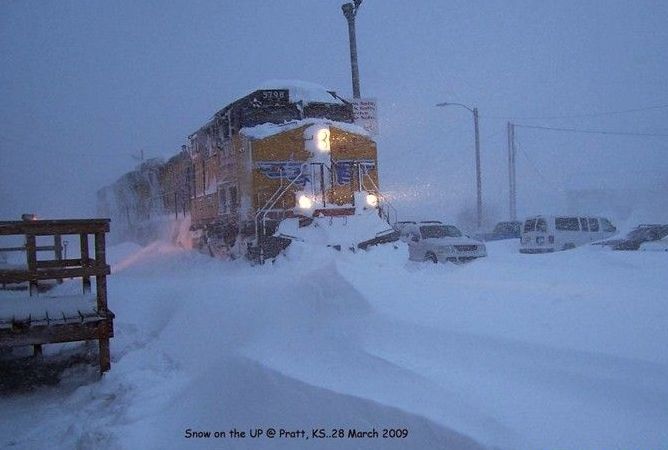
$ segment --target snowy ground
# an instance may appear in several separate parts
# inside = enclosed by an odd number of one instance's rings
[[[407,262],[407,248],[387,246],[356,254],[296,243],[276,263],[254,268],[243,261],[224,262],[158,242],[143,249],[126,244],[109,249],[113,273],[109,280],[109,306],[116,314],[116,336],[112,341],[112,370],[98,382],[93,369],[79,367],[66,371],[59,385],[0,396],[0,448],[22,449],[45,448],[121,449],[150,448],[446,448],[557,449],[668,448],[668,259],[666,253],[616,252],[587,248],[549,255],[519,255],[516,240],[488,244],[489,258],[461,266]],[[312,428],[409,429],[407,439],[226,439],[186,439],[185,430],[227,431],[235,427],[240,430],[263,428],[304,429],[310,438]],[[58,288],[63,293],[76,293],[78,283],[68,283]]]

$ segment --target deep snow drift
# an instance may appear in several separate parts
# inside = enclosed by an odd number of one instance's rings
[[[520,255],[515,240],[488,244],[489,257],[462,266],[408,262],[403,243],[354,253],[296,242],[275,263],[251,268],[245,261],[224,262],[158,242],[144,248],[124,244],[110,249],[109,305],[116,315],[111,371],[98,382],[94,368],[77,367],[65,373],[59,386],[0,396],[0,447],[23,449],[51,447],[70,448],[439,448],[470,449],[488,447],[508,449],[665,448],[668,441],[668,339],[667,264],[666,253],[616,252],[585,248],[549,255]],[[299,439],[185,439],[185,430],[228,430],[232,427],[305,429],[308,436],[312,428],[408,428],[406,439],[329,440]],[[62,294],[75,293],[79,283],[71,282],[58,288]]]

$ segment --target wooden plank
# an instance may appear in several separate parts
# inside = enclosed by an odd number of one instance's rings
[[[81,266],[81,259],[63,259],[57,260],[37,260],[37,268],[56,268],[77,267]],[[93,261],[93,266],[96,263]]]
[[[58,324],[49,326],[29,327],[20,330],[0,328],[0,346],[16,346],[71,342],[86,340],[93,340],[101,338],[106,339],[114,336],[110,332],[112,319],[101,320],[78,323],[74,323]]]
[[[28,271],[0,271],[0,283],[8,283],[33,282],[40,280],[44,280],[64,278],[82,278],[88,280],[86,289],[86,285],[84,282],[84,293],[89,293],[91,289],[90,277],[95,276],[109,275],[111,271],[109,265],[101,266],[97,266],[66,268],[49,268],[39,269],[32,273]]]
[[[107,338],[103,338],[98,340],[99,346],[100,371],[102,373],[110,370],[111,368],[110,350],[109,339]]]
[[[98,329],[98,336],[99,358],[100,372],[101,374],[111,369],[110,349],[109,340],[109,335],[108,324],[112,321],[104,321],[99,324]]]
[[[96,276],[97,312],[103,312],[107,310],[107,297],[106,274],[99,274]],[[106,261],[105,233],[95,233],[95,260],[102,263]]]
[[[32,275],[36,273],[37,269],[36,241],[35,235],[30,235],[26,235],[26,256],[27,260],[28,272],[31,276],[25,281],[29,281],[29,293],[31,297],[37,293],[37,281]]]
[[[98,232],[108,232],[110,219],[85,219],[83,220],[45,220],[0,222],[0,235],[22,234],[47,235],[61,234],[59,235],[87,233],[92,234]]]
[[[21,252],[26,250],[25,246],[20,246],[22,247],[8,247],[0,248],[0,252],[14,252],[21,251]]]
[[[83,232],[80,236],[80,247],[81,263],[83,267],[87,267],[89,264],[89,256],[88,235]],[[91,285],[90,278],[86,276],[82,276],[82,280],[83,292],[85,294],[91,292]]]
[[[62,243],[62,236],[59,234],[57,234],[53,236],[54,244],[54,260],[59,263],[62,261],[62,252],[63,248]],[[60,278],[56,280],[59,284],[63,284],[63,280],[64,279]]]
[[[7,221],[0,221],[0,226],[16,224],[54,224],[79,225],[108,223],[112,220],[108,218],[91,218],[87,219],[41,219],[31,220],[23,221],[25,220]]]
[[[24,251],[26,250],[25,246],[21,247],[12,247],[0,248],[0,251],[14,251],[12,252],[20,251]],[[48,245],[50,246],[36,246],[36,250],[39,251],[55,251],[56,247],[52,245]]]
[[[54,234],[54,259],[57,261],[61,261],[63,258],[62,252],[63,252],[62,236],[60,234],[56,234],[55,236]]]

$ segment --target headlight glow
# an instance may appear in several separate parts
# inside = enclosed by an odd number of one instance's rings
[[[298,199],[298,204],[300,208],[305,209],[309,209],[313,206],[313,202],[312,199],[305,195],[301,195]]]
[[[318,130],[316,134],[317,144],[318,149],[325,152],[330,150],[330,132],[328,128],[323,128]]]
[[[376,195],[372,194],[368,194],[366,197],[366,201],[367,205],[374,207],[378,206],[378,198]]]

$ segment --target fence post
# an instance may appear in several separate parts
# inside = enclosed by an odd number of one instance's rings
[[[100,369],[101,373],[109,370],[111,365],[110,360],[109,335],[109,323],[106,319],[98,330],[99,358]],[[96,275],[97,310],[99,315],[106,317],[108,312],[107,307],[107,294],[106,275]],[[94,236],[95,246],[95,263],[97,268],[104,267],[106,264],[105,232],[96,232]]]
[[[62,242],[62,237],[60,234],[56,234],[53,236],[54,244],[54,252],[55,260],[60,262],[63,258],[63,254],[62,253],[63,249]],[[63,280],[64,279],[60,278],[56,280],[59,284],[63,284]]]
[[[90,265],[89,254],[88,239],[88,235],[83,232],[80,236],[80,244],[81,262],[81,266],[86,270]],[[89,276],[82,276],[83,294],[90,293],[91,289],[91,284]]]

